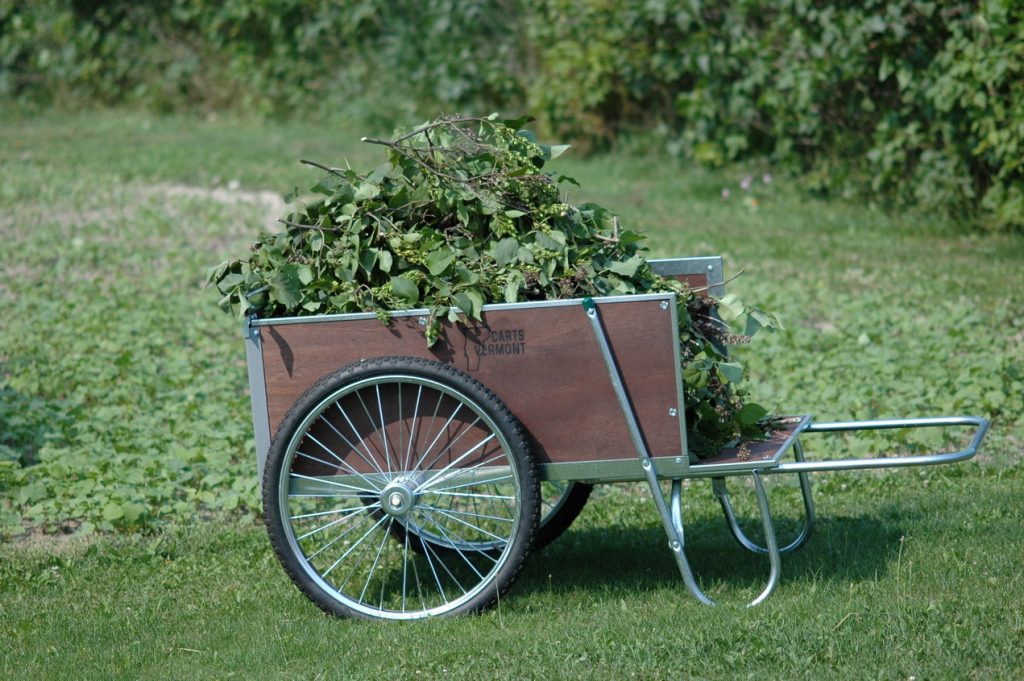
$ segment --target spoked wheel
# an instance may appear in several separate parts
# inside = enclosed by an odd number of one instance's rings
[[[534,548],[539,549],[545,547],[563,534],[578,516],[586,504],[593,489],[593,485],[579,482],[553,481],[543,481],[540,486],[540,519],[537,532],[534,539]]]
[[[390,357],[355,363],[321,380],[298,400],[284,420],[270,448],[262,487],[267,527],[277,555],[296,585],[321,608],[336,615],[386,619],[409,619],[474,612],[488,607],[512,585],[528,552],[538,520],[538,482],[521,426],[499,399],[478,382],[445,364],[416,358]]]

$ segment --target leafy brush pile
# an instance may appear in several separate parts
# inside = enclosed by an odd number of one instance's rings
[[[323,197],[288,215],[283,232],[260,235],[247,259],[228,261],[211,270],[209,278],[223,295],[221,306],[242,315],[276,316],[374,311],[386,320],[389,310],[428,308],[427,343],[437,341],[443,320],[479,319],[485,303],[674,291],[678,293],[688,432],[691,449],[703,456],[741,439],[763,437],[766,409],[743,401],[743,367],[724,356],[725,345],[746,340],[758,327],[775,325],[772,316],[742,307],[732,296],[718,302],[704,298],[680,283],[654,274],[642,254],[643,235],[622,227],[617,216],[597,204],[569,205],[560,194],[559,184],[576,180],[542,171],[545,163],[563,153],[567,147],[542,145],[522,126],[531,119],[501,120],[495,114],[485,118],[443,117],[391,140],[363,139],[384,147],[388,160],[369,174],[307,162],[325,172],[311,190]],[[745,336],[735,335],[721,319],[740,322],[746,320]]]

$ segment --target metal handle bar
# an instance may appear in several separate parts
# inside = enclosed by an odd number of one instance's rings
[[[873,468],[891,468],[952,463],[968,459],[974,456],[990,425],[989,421],[982,417],[938,417],[907,419],[895,419],[818,423],[811,423],[802,433],[829,433],[888,429],[973,426],[977,429],[968,447],[954,452],[934,454],[844,459],[828,461],[802,461],[786,463],[764,470],[763,474],[796,473],[853,470]]]

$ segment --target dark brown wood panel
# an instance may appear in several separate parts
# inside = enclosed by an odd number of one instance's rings
[[[417,318],[397,318],[387,327],[375,319],[276,325],[261,327],[269,422],[273,433],[292,404],[321,377],[357,360],[392,355],[404,355],[440,360],[468,373],[497,394],[520,420],[535,442],[539,462],[586,461],[636,457],[596,339],[581,305],[490,311],[482,325],[446,325],[442,340],[429,350]],[[681,453],[679,420],[668,412],[678,406],[672,314],[656,300],[601,304],[600,312],[649,447],[655,456],[674,456]]]
[[[708,276],[703,273],[697,273],[695,274],[685,274],[673,275],[673,278],[688,285],[692,289],[699,289],[698,294],[706,298],[711,294],[707,291],[708,283]]]

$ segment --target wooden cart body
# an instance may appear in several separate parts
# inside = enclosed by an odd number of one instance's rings
[[[691,574],[683,548],[681,479],[710,476],[734,536],[747,550],[770,555],[771,569],[768,586],[751,604],[765,599],[779,580],[779,554],[803,544],[813,528],[813,506],[807,473],[815,471],[931,464],[958,461],[974,455],[989,424],[983,418],[957,417],[815,424],[809,416],[789,417],[770,439],[691,464],[687,444],[675,293],[483,306],[483,322],[445,324],[440,341],[428,349],[424,333],[427,310],[394,312],[386,326],[373,313],[246,320],[245,333],[260,479],[272,438],[291,407],[320,380],[348,364],[377,357],[423,358],[454,367],[493,391],[525,428],[540,480],[588,482],[647,481],[686,585],[695,598],[710,604]],[[833,461],[806,461],[800,441],[803,434],[884,428],[951,427],[972,426],[976,431],[967,448],[950,453]],[[760,476],[775,473],[797,473],[803,490],[806,519],[799,537],[791,545],[779,548]],[[651,261],[655,270],[717,297],[724,295],[724,279],[720,257]],[[735,519],[723,480],[734,475],[750,475],[754,479],[765,537],[763,547],[744,536]],[[658,480],[673,480],[671,495],[666,501]],[[783,463],[785,453],[792,451],[795,461]],[[374,473],[351,471],[361,477]]]

